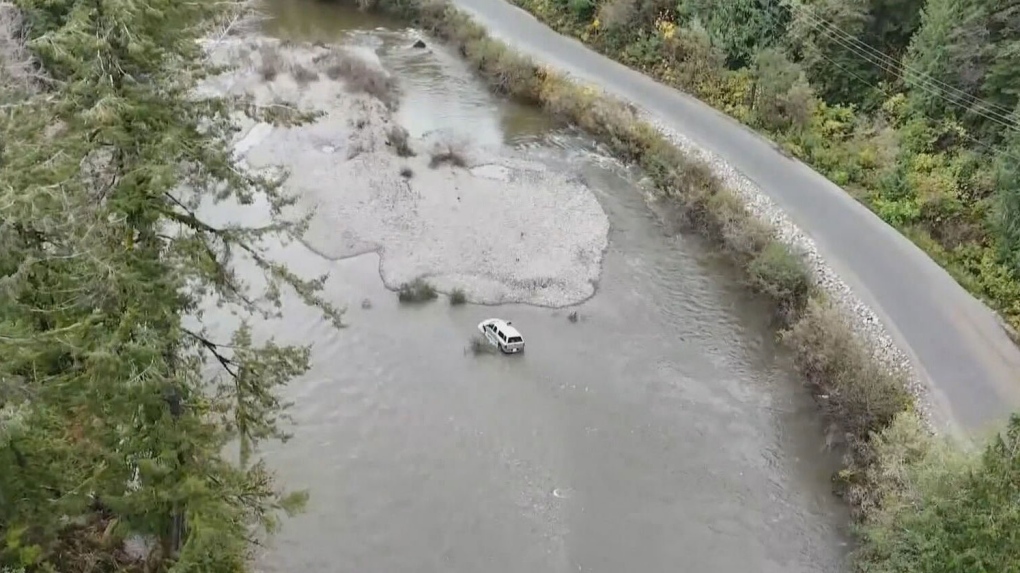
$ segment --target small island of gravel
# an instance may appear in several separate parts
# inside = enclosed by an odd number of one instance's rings
[[[322,112],[316,121],[295,127],[278,127],[246,120],[234,148],[252,168],[282,167],[290,172],[287,187],[298,196],[296,211],[314,213],[303,242],[322,256],[336,260],[375,251],[381,256],[380,275],[391,290],[422,276],[441,291],[463,290],[471,302],[492,304],[516,302],[555,307],[576,304],[593,295],[608,239],[609,221],[592,191],[581,181],[522,158],[509,148],[490,149],[437,132],[415,141],[395,120],[394,111],[399,104],[399,88],[372,51],[361,48],[285,43],[266,38],[227,38],[210,46],[211,57],[218,63],[231,63],[236,69],[207,81],[203,88],[224,94],[249,96],[258,106],[291,105],[303,111]]]

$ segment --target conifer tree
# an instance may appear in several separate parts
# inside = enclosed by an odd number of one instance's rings
[[[244,10],[240,3],[164,0],[18,0],[17,5],[45,85],[1,110],[4,139],[0,167],[0,438],[0,565],[43,571],[161,570],[214,572],[245,571],[258,528],[274,529],[277,511],[295,508],[301,497],[281,493],[267,469],[250,454],[265,439],[284,438],[285,407],[274,391],[308,367],[307,348],[255,344],[246,325],[230,341],[214,340],[201,328],[188,328],[183,321],[207,295],[249,314],[267,316],[276,312],[281,291],[290,287],[339,326],[340,312],[317,294],[324,279],[304,280],[267,257],[261,245],[266,236],[300,233],[302,224],[278,223],[256,229],[206,223],[198,212],[202,201],[232,199],[244,204],[264,197],[277,216],[289,202],[279,177],[249,173],[238,164],[230,148],[236,110],[260,111],[242,102],[195,96],[194,87],[211,71],[199,41],[218,24]],[[233,273],[232,260],[241,252],[266,273],[269,289],[255,294]],[[144,563],[133,561],[122,549],[129,535],[157,542]],[[222,369],[215,381],[202,374],[210,361]],[[242,449],[242,464],[230,462],[237,443]]]

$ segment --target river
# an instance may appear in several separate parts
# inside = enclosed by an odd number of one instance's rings
[[[380,279],[380,255],[374,252],[335,260],[319,255],[330,245],[290,245],[276,252],[300,272],[330,272],[327,297],[348,307],[347,328],[337,331],[293,300],[285,300],[284,318],[260,327],[285,342],[313,343],[313,370],[286,390],[295,420],[294,439],[264,452],[286,485],[311,491],[309,511],[288,521],[259,561],[264,571],[531,573],[603,572],[802,573],[841,570],[847,546],[845,509],[829,490],[836,455],[824,449],[824,428],[815,407],[775,343],[765,304],[748,296],[735,275],[704,242],[664,223],[669,217],[650,208],[634,174],[600,154],[591,142],[533,110],[492,97],[455,55],[425,38],[435,56],[428,65],[406,48],[417,36],[400,23],[311,0],[270,0],[265,32],[282,38],[369,46],[398,78],[404,91],[396,117],[414,136],[442,129],[461,133],[482,145],[500,146],[584,181],[594,192],[611,225],[595,294],[579,305],[558,309],[520,304],[451,306],[443,299],[420,306],[401,305]],[[467,352],[467,342],[479,321],[494,316],[511,319],[529,343],[525,354],[511,357]]]

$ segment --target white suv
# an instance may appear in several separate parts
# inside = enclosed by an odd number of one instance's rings
[[[478,325],[478,329],[486,338],[490,343],[498,347],[503,353],[518,353],[524,350],[525,344],[521,335],[509,322],[499,319],[494,318],[485,320]]]

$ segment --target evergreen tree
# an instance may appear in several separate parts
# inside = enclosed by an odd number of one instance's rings
[[[303,280],[267,257],[260,245],[267,236],[300,232],[302,225],[279,223],[258,229],[209,225],[196,212],[201,201],[230,198],[246,204],[265,196],[276,215],[289,201],[278,178],[250,173],[238,166],[230,149],[234,112],[246,104],[195,96],[195,84],[211,71],[198,41],[225,18],[236,17],[244,6],[234,2],[179,2],[175,0],[19,0],[33,49],[48,77],[46,89],[6,107],[0,120],[5,137],[0,163],[0,267],[3,273],[0,307],[0,519],[0,564],[42,571],[110,571],[128,568],[208,572],[245,571],[256,528],[274,529],[276,511],[294,509],[302,497],[281,493],[264,465],[249,455],[261,440],[286,437],[279,423],[286,413],[274,390],[307,368],[307,348],[254,344],[246,326],[229,341],[213,341],[203,329],[187,329],[183,321],[207,294],[250,314],[272,315],[282,288],[291,287],[339,326],[340,312],[317,295],[323,279]],[[255,261],[270,281],[266,293],[252,293],[234,274],[230,264],[238,251]],[[121,548],[131,534],[158,541],[145,565],[131,560]],[[202,375],[207,360],[220,365],[223,373],[213,382]],[[242,447],[242,464],[230,463],[229,443]]]
[[[687,19],[699,18],[716,45],[726,54],[728,68],[735,69],[750,66],[757,51],[775,45],[785,35],[790,19],[790,12],[788,7],[777,0],[736,0],[732,2],[721,3],[704,0],[691,0],[679,3],[681,15]]]
[[[930,0],[925,8],[921,27],[916,35],[904,60],[911,101],[915,109],[928,117],[936,118],[946,115],[960,117],[969,129],[987,143],[994,144],[1011,129],[1016,129],[1017,120],[1008,113],[1017,104],[1020,91],[1020,13],[1017,2],[1003,2],[988,0]]]
[[[1017,159],[1020,155],[1020,131],[1012,131],[1007,136],[996,159],[997,208],[994,217],[994,226],[999,239],[1000,255],[1004,263],[1020,275],[1020,164]],[[1020,116],[1020,110],[1013,115]]]
[[[900,80],[896,62],[900,60],[919,25],[923,0],[820,0],[802,3],[794,0],[794,19],[788,44],[792,53],[801,59],[810,79],[829,103],[864,103],[872,106],[885,99],[881,93],[876,93],[875,87],[883,83],[893,84]]]
[[[858,570],[870,573],[1015,573],[1020,571],[1017,549],[1020,545],[1020,510],[1016,502],[1020,489],[1020,416],[1013,416],[1006,430],[991,443],[974,466],[948,465],[933,452],[928,452],[932,459],[922,459],[904,468],[899,477],[903,486],[883,500],[884,506],[863,529],[862,559],[857,560]]]
[[[828,102],[860,102],[870,98],[870,86],[879,83],[882,72],[860,57],[852,42],[840,34],[859,39],[863,37],[870,23],[868,0],[819,0],[795,5],[790,33],[787,43],[793,56],[803,67],[810,81],[819,88],[819,95]]]

